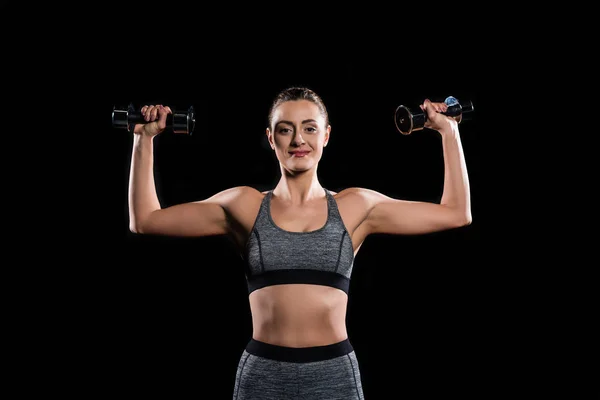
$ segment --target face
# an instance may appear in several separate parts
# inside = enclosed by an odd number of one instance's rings
[[[328,143],[331,126],[325,126],[325,119],[321,114],[317,105],[307,99],[297,101],[288,101],[280,105],[274,110],[272,122],[273,131],[267,127],[267,135],[271,148],[275,150],[277,158],[286,169],[298,172],[305,171],[315,167],[322,156],[323,149]],[[293,153],[300,151],[303,153]]]

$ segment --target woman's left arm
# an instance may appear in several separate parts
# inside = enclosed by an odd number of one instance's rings
[[[426,99],[421,107],[427,114],[427,121],[424,126],[439,132],[442,139],[444,166],[444,176],[443,191],[440,203],[413,201],[394,199],[372,190],[361,189],[357,192],[362,196],[368,205],[369,211],[363,223],[366,234],[377,233],[402,234],[420,234],[460,227],[470,224],[472,220],[471,211],[469,182],[466,165],[459,133],[458,124],[453,118],[440,114],[448,107],[443,103],[434,103]]]

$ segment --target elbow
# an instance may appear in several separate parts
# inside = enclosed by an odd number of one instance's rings
[[[135,223],[130,223],[129,226],[129,231],[132,233],[136,234],[140,234],[141,232],[141,231],[138,226],[139,225],[133,224]]]
[[[132,219],[129,224],[129,229],[131,233],[138,234],[142,234],[146,233],[141,222],[140,221],[136,221]]]
[[[152,216],[153,212],[147,213],[131,213],[129,221],[129,229],[132,233],[139,234],[153,234],[154,227],[153,220]]]
[[[462,207],[456,207],[449,210],[446,216],[447,220],[446,223],[449,229],[464,227],[470,225],[472,222],[472,217],[471,210],[467,207],[468,208]]]
[[[469,211],[462,215],[459,221],[459,226],[467,226],[471,224],[472,222],[472,215],[470,211]]]
[[[471,225],[472,221],[472,216],[468,216],[465,220],[463,224],[463,226],[466,226]]]
[[[469,211],[465,212],[455,213],[450,224],[450,228],[459,228],[467,226],[471,224],[472,222],[472,217],[471,213]]]

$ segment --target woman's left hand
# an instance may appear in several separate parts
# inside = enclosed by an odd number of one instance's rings
[[[440,114],[448,110],[448,106],[442,102],[432,102],[426,98],[420,108],[427,113],[427,119],[424,125],[424,127],[435,130],[443,134],[445,132],[455,131],[457,127],[458,123],[456,120],[451,117],[442,114]]]

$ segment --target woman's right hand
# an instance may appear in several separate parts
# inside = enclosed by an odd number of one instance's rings
[[[172,113],[171,107],[160,105],[144,105],[140,111],[146,122],[142,124],[136,124],[134,128],[134,133],[151,137],[155,136],[162,132],[166,127],[166,123],[167,115]]]

